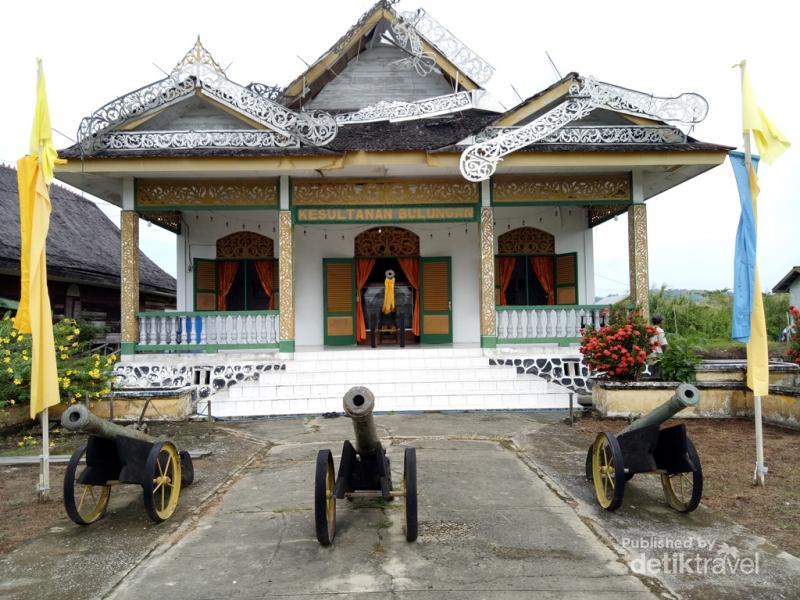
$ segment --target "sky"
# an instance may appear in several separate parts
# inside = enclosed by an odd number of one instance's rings
[[[559,79],[545,53],[549,54],[562,76],[571,71],[663,97],[697,91],[709,101],[709,116],[690,133],[699,140],[741,147],[740,74],[731,66],[746,58],[759,105],[795,145],[772,165],[761,164],[758,261],[763,288],[771,289],[800,259],[800,121],[794,112],[800,85],[794,75],[800,48],[791,2],[764,0],[758,3],[673,0],[669,3],[580,1],[543,3],[526,0],[497,0],[479,3],[460,0],[402,0],[396,8],[402,11],[422,7],[498,70],[486,88],[508,107]],[[372,0],[304,0],[300,2],[138,1],[133,8],[91,0],[74,3],[48,1],[7,3],[0,33],[0,50],[5,74],[0,115],[0,161],[10,163],[26,152],[35,100],[36,56],[44,61],[56,147],[70,146],[81,118],[112,99],[164,77],[192,45],[198,35],[232,80],[245,85],[252,81],[285,85],[331,46],[373,4]],[[650,286],[699,289],[732,288],[734,239],[739,216],[739,202],[731,167],[727,163],[648,201]],[[628,290],[627,218],[622,216],[594,229],[596,295],[600,296]],[[154,226],[140,229],[140,246],[162,268],[175,275],[175,236]],[[118,209],[98,201],[113,220],[118,223]]]

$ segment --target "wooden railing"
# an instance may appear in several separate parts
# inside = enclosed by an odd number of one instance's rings
[[[604,305],[547,305],[543,306],[496,306],[496,322],[498,343],[539,343],[543,342],[576,340],[581,337],[581,329],[589,324],[598,327],[606,324],[609,306]]]
[[[189,312],[143,312],[138,314],[139,322],[139,340],[136,350],[178,350],[195,347],[207,349],[262,347],[277,347],[279,332],[279,311],[238,311],[216,312],[207,311]]]

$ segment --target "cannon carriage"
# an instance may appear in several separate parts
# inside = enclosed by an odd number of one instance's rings
[[[696,405],[699,400],[699,390],[690,384],[681,384],[671,399],[632,423],[617,434],[606,432],[599,433],[587,453],[585,467],[587,480],[592,482],[598,504],[610,512],[622,505],[626,483],[636,474],[649,473],[659,475],[665,497],[669,506],[679,512],[687,513],[696,509],[701,499],[703,487],[703,475],[699,456],[683,424],[661,429],[661,424],[684,408]]]
[[[332,454],[329,449],[319,450],[316,463],[314,507],[316,535],[319,543],[325,546],[332,544],[336,530],[336,499],[381,498],[388,502],[401,497],[404,503],[404,530],[407,541],[415,541],[418,531],[417,502],[416,455],[414,448],[405,448],[403,476],[398,489],[392,483],[389,458],[378,438],[373,415],[375,401],[372,393],[367,387],[352,387],[344,396],[343,402],[345,414],[352,419],[356,443],[354,447],[348,439],[344,441],[338,472],[336,476]]]
[[[151,520],[161,522],[169,518],[176,509],[181,489],[191,484],[194,478],[193,464],[188,452],[179,450],[173,442],[154,438],[135,428],[117,425],[99,418],[82,405],[76,404],[68,408],[62,415],[61,424],[67,430],[89,432],[89,438],[71,456],[64,478],[63,491],[65,509],[71,520],[80,525],[88,525],[105,516],[112,487],[121,484],[137,484],[142,487],[144,507]],[[85,467],[80,467],[85,459]]]

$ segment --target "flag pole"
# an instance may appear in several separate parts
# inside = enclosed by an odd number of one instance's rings
[[[50,496],[50,477],[49,468],[50,464],[49,441],[49,407],[45,407],[40,414],[42,433],[42,452],[40,458],[40,472],[38,492],[38,499],[41,501],[48,501]]]
[[[753,479],[754,485],[765,486],[765,476],[767,471],[764,462],[762,413],[761,396],[754,394],[754,411],[756,446],[756,462]],[[750,130],[743,128],[743,138],[745,157],[745,166],[749,179],[751,175],[752,162],[751,141]],[[743,103],[744,103],[744,91],[746,60],[742,60],[739,65],[741,72],[741,87]],[[757,229],[757,214],[754,214],[755,219]],[[744,115],[744,104],[742,110]]]

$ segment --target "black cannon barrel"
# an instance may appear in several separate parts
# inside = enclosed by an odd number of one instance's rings
[[[695,386],[685,383],[678,386],[674,394],[670,399],[648,413],[642,416],[629,425],[618,434],[619,435],[648,426],[657,424],[659,425],[673,416],[683,409],[690,406],[694,406],[699,402],[700,396],[699,390]]]
[[[134,428],[121,426],[100,418],[90,412],[87,407],[82,404],[74,404],[67,408],[62,415],[61,423],[64,428],[73,431],[81,431],[93,434],[108,439],[115,439],[119,436],[137,439],[153,443],[156,439]]]
[[[345,414],[353,420],[353,425],[356,441],[356,449],[361,454],[367,454],[375,451],[379,443],[377,432],[374,421],[373,414],[375,400],[373,394],[367,387],[357,386],[348,390],[343,397],[343,403]]]

